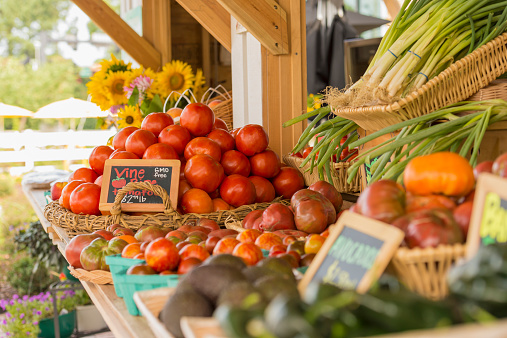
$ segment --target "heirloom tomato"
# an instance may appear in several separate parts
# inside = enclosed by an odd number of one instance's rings
[[[233,137],[225,130],[221,129],[214,129],[209,133],[207,137],[212,140],[216,142],[220,147],[223,155],[226,151],[233,150],[235,147],[235,141]]]
[[[252,156],[258,153],[262,152],[268,147],[269,141],[268,135],[262,126],[253,124],[249,124],[241,128],[238,132],[235,138],[236,144],[236,148],[247,156]]]
[[[96,146],[92,151],[89,157],[89,162],[90,166],[98,175],[102,175],[103,173],[104,166],[106,158],[108,160],[113,150],[111,147],[107,146]]]
[[[251,169],[250,161],[244,154],[238,151],[234,150],[229,150],[222,155],[221,164],[223,166],[225,174],[228,175],[238,174],[247,177],[249,176]]]
[[[143,155],[143,159],[170,159],[179,160],[179,157],[177,153],[172,146],[162,143],[156,143],[154,144],[153,144],[147,148]]]
[[[80,185],[86,183],[85,181],[77,180],[73,180],[75,181],[70,181],[62,190],[61,196],[60,196],[59,200],[59,204],[65,208],[70,210],[70,197],[72,192]]]
[[[112,145],[113,143],[113,147],[115,150],[118,149],[125,150],[125,143],[127,138],[135,131],[139,129],[138,127],[130,126],[124,128],[117,132],[113,138]]]
[[[162,112],[155,112],[147,115],[143,120],[141,125],[141,129],[147,130],[153,133],[157,138],[161,131],[168,126],[174,124],[173,118],[169,114]]]
[[[222,151],[219,144],[213,140],[206,137],[196,137],[189,142],[186,146],[184,152],[184,156],[187,161],[195,155],[200,154],[205,154],[210,156],[218,162],[220,162]]]
[[[75,180],[81,180],[89,183],[93,183],[98,177],[99,175],[93,170],[89,168],[79,168],[72,173],[69,178],[69,182]]]
[[[133,153],[141,159],[146,149],[153,144],[157,143],[158,139],[153,133],[147,130],[140,129],[133,132],[127,139],[125,143],[125,149],[128,151]]]
[[[224,170],[222,166],[210,156],[205,154],[200,154],[194,156],[188,160],[185,166],[184,171],[185,178],[194,188],[198,188],[210,193],[216,190],[220,185],[224,178]]]
[[[209,108],[209,107],[202,103],[189,103],[183,110],[180,116],[180,125],[188,129],[189,132],[195,137],[204,136],[211,132],[215,121],[215,116],[213,110]]]
[[[251,170],[252,174],[256,176],[260,176],[266,178],[272,178],[276,176],[279,172],[281,167],[280,162],[279,156],[273,151],[269,149],[254,155],[255,156],[250,157]]]
[[[275,189],[276,194],[286,199],[290,199],[294,193],[299,190],[304,188],[304,179],[301,173],[297,169],[289,167],[282,167],[278,175],[274,177],[271,181]]]
[[[258,203],[271,202],[275,197],[275,190],[271,182],[265,178],[258,176],[252,176],[248,177],[255,187],[256,193],[256,198],[255,202]]]
[[[188,130],[180,125],[171,125],[162,130],[158,137],[158,142],[166,144],[172,146],[180,156],[183,154],[186,146],[192,138]]]
[[[254,184],[246,177],[241,175],[233,174],[233,175],[226,177],[223,181],[220,187],[220,195],[223,200],[229,204],[236,207],[243,205],[251,204],[255,202],[256,197],[256,193]]]
[[[83,183],[76,188],[70,195],[70,208],[73,213],[79,214],[100,215],[99,204],[101,187],[93,183]]]

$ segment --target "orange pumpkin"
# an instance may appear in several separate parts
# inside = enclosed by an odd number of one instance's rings
[[[418,195],[442,194],[448,196],[465,196],[474,188],[475,180],[472,167],[466,159],[455,153],[449,152],[441,152],[428,155],[416,157],[410,161],[405,169],[403,178],[406,191]]]

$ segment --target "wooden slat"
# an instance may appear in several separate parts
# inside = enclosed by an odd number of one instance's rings
[[[177,0],[178,3],[190,14],[222,45],[230,52],[231,50],[231,33],[230,14],[215,0]]]
[[[172,57],[171,36],[171,2],[166,0],[143,0],[143,37],[155,47],[161,53],[161,66],[171,61]]]
[[[306,111],[306,41],[305,10],[305,1],[281,0],[280,4],[288,14],[288,26],[290,30],[290,53],[286,55],[273,55],[266,48],[262,48],[263,96],[263,123],[268,132],[270,140],[270,147],[279,154],[288,154],[297,142],[303,130],[303,124],[299,123],[291,127],[282,128],[282,123],[302,114]]]
[[[150,44],[147,40],[140,36],[116,13],[102,0],[72,0],[79,8],[89,16],[92,21],[111,37],[114,42],[122,49],[129,54],[132,58],[145,67],[149,67],[153,69],[158,69],[161,64],[161,53]]]
[[[401,7],[399,1],[397,0],[383,0],[388,12],[390,19],[393,20],[396,16],[400,10]]]
[[[264,46],[274,55],[287,54],[290,48],[289,44],[288,35],[287,14],[283,8],[274,0],[217,0],[222,6]]]
[[[208,87],[211,85],[210,78],[211,80],[211,62],[210,39],[210,35],[208,31],[205,30],[207,29],[202,28],[201,34],[202,40],[202,68],[206,83],[205,86]]]

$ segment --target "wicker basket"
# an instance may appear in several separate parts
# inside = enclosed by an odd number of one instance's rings
[[[411,290],[431,299],[437,300],[446,297],[448,293],[446,278],[447,273],[452,264],[465,256],[465,246],[461,244],[453,245],[442,245],[436,248],[428,248],[422,249],[416,248],[412,249],[404,248],[399,248],[396,253],[391,262],[391,267],[399,280],[407,285]]]
[[[333,167],[331,167],[331,173],[333,184],[340,193],[355,193],[361,191],[361,177],[359,172],[355,177],[351,183],[347,183],[348,175],[347,171],[350,165],[350,162],[335,163]],[[304,167],[300,167],[304,159],[293,156],[285,155],[283,157],[284,164],[285,163],[291,167],[298,169],[304,177],[305,183],[308,186],[320,180],[319,175],[315,167],[312,173],[309,171],[310,167],[310,163],[307,163]],[[324,174],[327,179],[327,175],[324,172]]]
[[[365,130],[378,130],[409,119],[424,115],[450,104],[464,100],[474,94],[507,71],[507,33],[504,33],[462,59],[457,61],[423,86],[406,97],[394,103],[387,105],[378,105],[356,108],[346,108],[334,107],[333,112],[338,116],[352,120]]]
[[[468,98],[467,101],[479,101],[497,99],[507,100],[507,79],[498,79],[493,81],[485,87],[480,89],[479,91]]]
[[[73,276],[77,278],[81,281],[91,282],[97,284],[113,284],[113,281],[111,272],[102,270],[97,270],[89,271],[79,268],[75,269],[71,266],[67,267]]]
[[[59,205],[58,202],[50,202],[44,209],[44,216],[51,224],[62,228],[67,231],[70,238],[78,234],[92,232],[96,230],[103,229],[112,224],[120,224],[125,227],[135,230],[144,225],[156,225],[175,229],[189,221],[204,218],[215,220],[219,225],[223,225],[226,218],[230,217],[241,221],[250,211],[267,208],[271,204],[280,201],[281,197],[269,203],[258,203],[249,205],[245,205],[232,210],[227,210],[215,212],[208,214],[189,214],[181,215],[171,207],[170,201],[166,191],[162,187],[145,182],[130,182],[118,192],[113,206],[110,211],[111,215],[105,215],[101,216],[77,214],[73,213]],[[150,214],[146,214],[138,216],[128,215],[121,212],[121,201],[128,191],[139,190],[148,190],[161,197],[165,208],[164,213]]]
[[[212,108],[215,114],[215,117],[222,119],[226,123],[229,130],[233,130],[233,119],[232,102],[232,98],[230,98]]]

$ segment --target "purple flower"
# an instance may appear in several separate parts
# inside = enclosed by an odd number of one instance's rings
[[[14,294],[12,298],[14,299],[18,299],[19,297],[19,295],[15,294]]]
[[[6,325],[7,324],[7,320],[5,319],[3,319],[1,323],[4,325]]]
[[[23,320],[22,322],[23,326],[25,324],[25,320]]]
[[[28,295],[24,295],[22,299],[25,301],[29,299],[29,296]]]
[[[12,316],[10,315],[12,314],[8,313],[6,314],[7,318],[10,318]]]
[[[10,336],[10,332],[6,332],[6,335],[9,336]]]
[[[49,307],[45,307],[45,311],[49,311]]]
[[[9,303],[10,305],[14,305],[15,303],[14,299],[13,301],[12,299]]]
[[[23,319],[25,317],[25,313],[21,313],[20,315],[20,319]]]
[[[41,315],[43,313],[40,311],[36,311],[37,316],[38,315]],[[49,311],[48,307],[47,309],[46,307],[46,311]]]
[[[25,333],[28,335],[30,335],[30,332],[28,331]]]
[[[34,321],[33,324],[33,325],[37,325],[40,323],[38,321]]]
[[[18,299],[18,303],[21,304],[24,302],[20,299]]]

